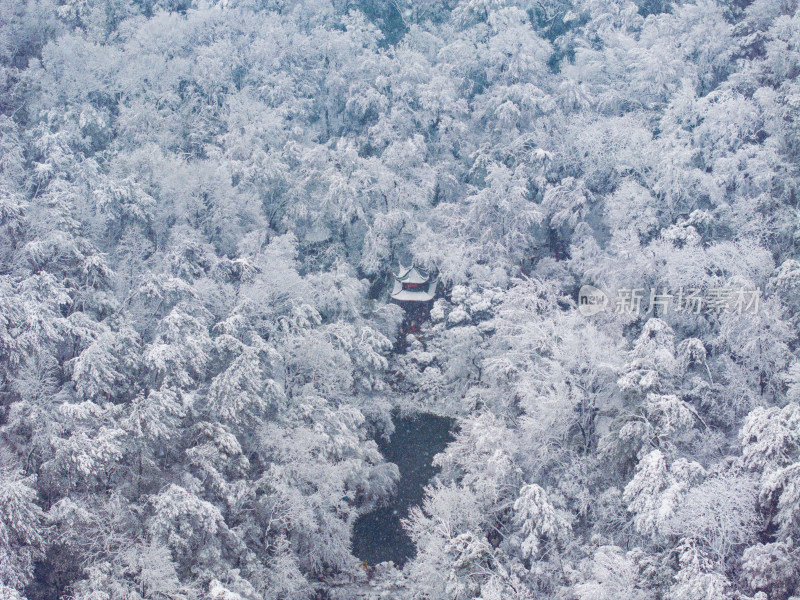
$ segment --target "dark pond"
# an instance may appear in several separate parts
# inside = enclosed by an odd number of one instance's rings
[[[451,432],[454,420],[429,414],[424,414],[413,417],[394,419],[395,430],[388,443],[382,439],[377,442],[385,459],[398,465],[400,476],[395,496],[389,500],[387,505],[361,516],[354,525],[352,542],[354,555],[372,565],[386,561],[391,561],[400,566],[415,555],[415,547],[400,523],[407,516],[410,508],[421,503],[424,495],[423,488],[436,473],[437,469],[431,465],[434,456],[443,450],[452,439]]]

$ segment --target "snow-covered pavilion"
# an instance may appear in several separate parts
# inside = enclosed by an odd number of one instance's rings
[[[395,275],[395,280],[391,296],[392,299],[399,302],[429,302],[435,297],[438,279],[432,276],[427,272],[412,265],[408,267],[401,267],[399,273]]]

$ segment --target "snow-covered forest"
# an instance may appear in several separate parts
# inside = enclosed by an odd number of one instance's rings
[[[1,0],[0,5],[0,597],[4,600],[275,600],[387,598],[394,600],[782,600],[800,593],[800,1],[779,0]],[[455,423],[452,440],[432,461],[438,472],[403,522],[415,550],[404,564],[368,565],[352,553],[355,520],[387,502],[403,483],[400,470],[378,448],[393,433],[393,414],[446,416]],[[439,278],[436,297],[413,325],[390,293],[400,266],[413,264]],[[608,305],[581,305],[583,285],[596,286]]]

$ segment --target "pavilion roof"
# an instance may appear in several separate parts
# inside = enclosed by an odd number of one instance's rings
[[[400,272],[395,277],[399,282],[421,284],[428,282],[430,280],[430,276],[427,272],[412,265],[409,267],[401,267]]]
[[[426,302],[432,300],[435,296],[438,282],[438,278],[432,277],[425,271],[416,268],[412,266],[413,267],[401,268],[399,273],[395,277],[394,285],[391,294],[393,300],[404,302]],[[415,289],[403,289],[403,284],[414,284],[419,287]]]

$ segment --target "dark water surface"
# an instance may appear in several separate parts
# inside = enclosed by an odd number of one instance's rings
[[[390,560],[399,566],[414,556],[415,547],[399,521],[406,517],[410,508],[421,503],[424,495],[423,488],[438,471],[431,464],[434,455],[442,451],[452,438],[453,419],[427,414],[411,417],[394,419],[395,429],[389,442],[378,440],[378,444],[386,460],[396,464],[401,472],[396,495],[388,501],[388,505],[361,516],[354,524],[352,542],[354,555],[372,565]]]

